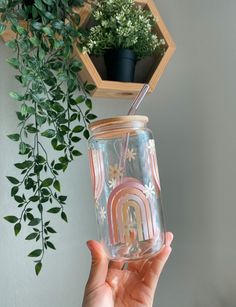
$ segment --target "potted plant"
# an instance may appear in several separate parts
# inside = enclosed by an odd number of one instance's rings
[[[6,61],[16,70],[15,78],[20,83],[20,90],[10,92],[10,97],[17,101],[17,108],[18,130],[7,136],[13,141],[18,143],[19,159],[14,164],[20,175],[16,177],[11,176],[7,177],[11,185],[11,195],[17,206],[15,213],[7,216],[4,219],[13,225],[15,235],[20,234],[23,226],[27,227],[29,234],[24,238],[28,241],[35,241],[34,248],[28,255],[35,263],[35,271],[37,276],[41,270],[43,261],[48,249],[55,249],[52,237],[56,234],[51,217],[59,215],[61,219],[67,222],[66,208],[67,196],[61,193],[62,188],[60,181],[61,174],[67,170],[71,162],[82,154],[80,150],[80,142],[83,137],[87,139],[89,137],[88,124],[97,117],[92,112],[92,102],[89,96],[90,91],[94,89],[93,85],[81,82],[76,75],[82,69],[82,63],[73,56],[73,46],[79,35],[80,31],[79,26],[80,16],[73,11],[73,5],[82,6],[83,0],[66,1],[62,0],[9,1],[3,0],[0,4],[0,35],[9,25],[15,34],[13,39],[7,42],[7,46],[13,51],[14,55]],[[52,146],[55,155],[49,154],[48,146]],[[26,21],[23,27],[21,21]]]
[[[86,36],[81,39],[82,51],[94,55],[103,55],[107,69],[108,79],[114,81],[133,82],[136,62],[144,57],[149,56],[155,53],[164,53],[166,48],[166,43],[164,39],[154,32],[154,28],[155,20],[153,15],[139,5],[136,5],[134,0],[99,0],[93,5],[92,12],[93,26],[90,27]]]

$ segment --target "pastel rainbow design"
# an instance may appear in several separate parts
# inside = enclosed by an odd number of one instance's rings
[[[94,196],[95,200],[97,201],[101,195],[102,192],[104,187],[105,181],[105,175],[103,159],[103,154],[101,150],[97,149],[90,149],[89,152],[89,160],[91,176],[92,183]]]
[[[158,166],[157,158],[155,148],[154,146],[154,150],[150,149],[147,145],[147,150],[149,163],[149,167],[150,167],[153,178],[154,181],[157,189],[158,194],[160,194],[161,189],[159,173]],[[153,142],[155,141],[153,140],[152,140]]]
[[[156,232],[153,225],[152,216],[149,202],[144,193],[145,188],[137,179],[133,178],[125,178],[123,182],[116,187],[111,193],[108,200],[107,208],[107,212],[109,231],[110,240],[111,244],[124,243],[132,241],[130,240],[136,239],[139,241],[147,240],[153,238]],[[135,212],[136,222],[136,230],[132,228],[132,224],[129,220],[129,208],[132,207]],[[136,237],[132,237],[134,231]]]

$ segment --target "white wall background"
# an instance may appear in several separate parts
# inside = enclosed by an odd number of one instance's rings
[[[236,25],[235,18],[236,4],[235,0],[158,0],[158,7],[177,45],[177,51],[154,94],[147,98],[139,113],[150,116],[150,127],[159,139],[158,148],[159,165],[168,226],[175,234],[172,256],[161,278],[156,297],[155,306],[164,307],[236,307],[236,250],[235,246],[236,186],[236,136],[236,89],[235,85],[236,71]],[[69,223],[55,222],[60,231],[55,237],[57,252],[47,253],[43,270],[39,277],[35,277],[31,260],[25,256],[31,248],[31,243],[25,243],[23,233],[18,238],[14,238],[11,225],[3,221],[2,217],[14,212],[14,204],[9,195],[9,186],[4,177],[15,172],[13,165],[16,159],[16,145],[6,138],[6,134],[14,132],[17,123],[15,113],[17,106],[8,96],[8,92],[17,86],[13,78],[13,71],[4,61],[9,55],[8,49],[0,42],[0,201],[0,307],[74,307],[81,306],[84,285],[88,275],[90,263],[90,257],[85,244],[86,240],[96,237],[95,219],[89,179],[87,156],[85,155],[71,166],[69,172],[63,177],[63,189],[69,196],[68,211]],[[100,118],[126,113],[128,106],[127,102],[95,100],[94,109]],[[82,150],[86,152],[85,142]]]

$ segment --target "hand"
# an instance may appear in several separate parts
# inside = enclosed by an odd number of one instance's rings
[[[92,256],[92,262],[90,274],[85,290],[83,303],[83,307],[152,307],[156,287],[161,273],[166,262],[171,252],[171,248],[170,245],[173,239],[173,234],[169,232],[166,235],[166,245],[160,253],[149,259],[142,261],[129,262],[127,269],[123,270],[124,262],[119,262],[109,261],[101,244],[96,241],[88,241],[87,244]]]

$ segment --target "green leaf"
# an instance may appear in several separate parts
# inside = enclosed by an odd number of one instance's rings
[[[14,198],[16,201],[16,202],[21,203],[25,202],[24,201],[24,200],[21,196],[15,195]]]
[[[21,169],[28,169],[33,165],[33,161],[29,160],[27,160],[21,163],[18,163],[14,164],[16,168]]]
[[[53,179],[52,178],[48,178],[44,180],[43,179],[42,186],[43,187],[48,187],[52,185],[53,181]]]
[[[43,156],[39,155],[36,157],[36,159],[37,163],[42,164],[44,164],[46,160],[45,159]]]
[[[55,246],[53,245],[54,244],[49,241],[46,242],[48,243],[46,243],[48,247],[54,250],[56,250]]]
[[[49,226],[46,228],[49,233],[58,233],[51,227]]]
[[[47,196],[50,195],[50,191],[47,189],[43,189],[41,190],[42,194]]]
[[[15,223],[14,230],[16,236],[17,236],[21,230],[21,223],[17,223],[16,225]]]
[[[38,257],[42,254],[42,250],[40,249],[36,249],[38,250],[35,250],[28,254],[28,257]]]
[[[22,116],[21,112],[16,112],[18,120],[23,121],[25,118],[25,116]]]
[[[21,107],[20,111],[22,115],[22,116],[26,116],[28,113],[28,108],[26,104],[25,103],[21,105]]]
[[[57,170],[62,170],[64,166],[64,165],[60,163],[56,163],[58,164],[55,164],[54,169]]]
[[[41,126],[46,122],[47,118],[43,116],[36,115],[36,120],[38,125]]]
[[[74,143],[78,142],[82,139],[76,136],[73,136],[71,139]]]
[[[60,187],[60,182],[57,180],[55,180],[53,184],[53,186],[56,190],[60,192],[61,188]]]
[[[73,116],[70,117],[70,122],[72,122],[77,119],[77,114],[75,113],[71,115]]]
[[[55,33],[53,31],[50,27],[46,26],[42,28],[43,31],[46,35],[51,36]]]
[[[20,137],[20,135],[18,134],[10,134],[12,135],[8,135],[8,138],[14,141],[19,141]]]
[[[30,226],[34,226],[38,225],[41,221],[41,219],[37,218],[35,218],[31,220],[28,224]]]
[[[74,127],[72,131],[75,133],[78,133],[83,131],[84,129],[84,127],[79,125],[75,127]]]
[[[54,21],[53,24],[52,24],[55,29],[60,30],[64,27],[64,23],[60,20],[56,20],[58,21]]]
[[[39,130],[32,126],[27,126],[26,129],[28,133],[35,133],[39,132]]]
[[[34,107],[28,106],[27,107],[27,113],[30,114],[35,114],[36,113],[36,109]]]
[[[67,196],[64,196],[62,195],[58,197],[59,200],[63,202],[65,202],[67,200]]]
[[[82,68],[82,63],[76,60],[74,60],[71,65],[70,68],[72,72],[79,72]]]
[[[0,23],[0,35],[3,34],[3,33],[6,29],[6,26],[4,24]]]
[[[38,235],[39,234],[35,232],[30,234],[24,239],[27,240],[31,240],[35,239]]]
[[[40,11],[44,11],[45,9],[45,7],[41,0],[34,0],[34,4]]]
[[[59,212],[60,212],[61,208],[55,207],[50,209],[46,212],[56,214]]]
[[[12,90],[9,94],[10,97],[18,101],[20,101],[24,100],[24,96],[21,95],[13,91]]]
[[[83,133],[84,137],[87,139],[89,139],[90,135],[89,131],[86,129]]]
[[[21,154],[25,154],[26,150],[27,150],[27,146],[24,142],[20,142],[19,149],[19,150]]]
[[[14,177],[8,176],[7,175],[7,179],[13,184],[18,184],[21,182],[19,180]]]
[[[87,119],[92,120],[96,119],[98,117],[94,114],[88,114],[87,117]]]
[[[53,129],[49,129],[45,131],[40,134],[45,137],[50,138],[54,137],[56,133],[55,132]]]
[[[42,28],[42,23],[35,21],[34,20],[31,24],[34,29],[37,30],[41,30]]]
[[[38,276],[42,268],[42,264],[43,263],[39,262],[35,265],[35,272],[37,276]]]
[[[15,216],[7,216],[3,218],[10,223],[16,223],[19,219]]]
[[[61,213],[61,218],[66,222],[68,222],[67,216],[64,211],[62,212]]]
[[[41,203],[38,204],[38,209],[41,214],[43,211],[43,207]]]
[[[17,32],[21,35],[27,35],[27,31],[21,26],[18,25],[16,28]]]
[[[87,84],[85,87],[86,91],[90,92],[96,89],[96,86],[92,84]]]
[[[27,216],[27,217],[30,221],[34,219],[34,216],[30,213],[28,211]]]
[[[7,63],[9,64],[16,69],[19,69],[19,60],[16,58],[9,58],[11,59],[7,59]],[[14,97],[11,98],[16,99]]]
[[[83,154],[81,152],[77,150],[73,150],[72,153],[74,156],[80,156]]]
[[[75,100],[77,104],[79,104],[85,101],[85,96],[81,95],[77,97],[76,100]]]
[[[58,151],[61,151],[66,148],[66,145],[60,144],[58,145],[54,148],[54,149]]]
[[[36,47],[40,45],[40,40],[36,37],[30,37],[29,39],[33,46],[37,46]]]
[[[44,12],[46,13],[44,14],[46,18],[49,18],[47,19],[51,20],[55,19],[55,17],[52,13],[48,12]],[[47,2],[44,0],[45,4]]]
[[[7,42],[6,41],[6,46],[14,50],[16,50],[17,46],[16,41],[17,40],[13,39],[11,40]]]
[[[91,99],[86,99],[85,103],[87,107],[91,110],[92,108],[92,103]]]
[[[12,187],[11,191],[11,195],[12,197],[17,194],[18,190],[19,190],[18,186],[13,186],[15,187]]]
[[[33,202],[37,202],[40,198],[39,196],[35,195],[33,196],[32,196],[28,199]]]

